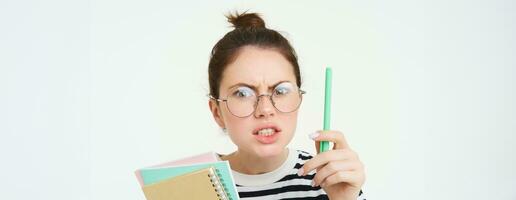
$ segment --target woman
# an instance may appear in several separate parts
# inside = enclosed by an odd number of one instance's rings
[[[304,92],[300,89],[301,83],[300,72],[295,52],[287,40],[276,31],[266,28],[263,20],[255,13],[228,15],[228,21],[232,23],[235,29],[227,33],[213,48],[209,64],[209,73],[210,95],[209,107],[216,122],[229,136],[238,149],[229,155],[221,155],[220,159],[229,161],[241,199],[363,199],[361,188],[365,180],[364,168],[356,153],[350,149],[342,133],[338,131],[318,131],[310,135],[317,149],[319,141],[329,141],[334,143],[333,149],[313,156],[306,152],[285,148],[293,136],[296,128],[298,111]]]

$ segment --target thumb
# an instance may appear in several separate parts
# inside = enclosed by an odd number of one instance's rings
[[[320,152],[320,141],[314,141],[315,145],[315,147],[318,155]]]

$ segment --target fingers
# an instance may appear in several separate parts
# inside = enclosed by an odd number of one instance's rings
[[[339,171],[329,176],[321,183],[321,187],[327,187],[335,184],[342,183],[344,182],[356,187],[360,187],[360,184],[364,182],[365,176],[364,178],[364,173],[357,171]]]
[[[317,186],[322,184],[329,177],[333,175],[342,171],[346,172],[347,173],[351,173],[354,171],[361,170],[362,166],[361,162],[356,161],[346,160],[344,161],[339,161],[331,162],[319,169],[318,169],[316,174],[314,177],[313,182],[314,186]]]
[[[318,131],[315,133],[310,135],[310,136],[313,140],[317,142],[322,141],[329,141],[334,143],[334,149],[341,149],[350,148],[350,147],[342,133],[338,131],[334,131],[328,130],[326,131]]]
[[[358,156],[356,153],[349,149],[336,149],[338,150],[333,150],[324,152],[319,154],[308,161],[304,163],[303,167],[300,168],[298,174],[301,175],[305,175],[315,169],[322,167],[331,161],[348,160],[358,160]]]
[[[299,170],[298,174],[301,176],[309,173],[314,170],[318,170],[313,179],[313,185],[325,187],[340,183],[345,183],[354,187],[360,188],[365,180],[364,166],[358,157],[358,154],[351,149],[344,136],[341,132],[337,131],[328,130],[326,131],[318,131],[310,135],[310,138],[314,140],[316,149],[318,154],[306,162],[304,164]],[[320,153],[319,152],[320,141],[328,141],[334,143],[334,149]]]

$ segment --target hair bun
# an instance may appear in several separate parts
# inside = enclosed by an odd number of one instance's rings
[[[240,14],[237,12],[234,14],[230,14],[226,16],[229,22],[232,24],[235,29],[242,28],[265,28],[265,24],[263,20],[259,15],[258,13],[247,13],[245,12]]]

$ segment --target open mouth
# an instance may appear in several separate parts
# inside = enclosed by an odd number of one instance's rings
[[[264,128],[266,129],[262,129],[256,132],[255,131],[255,135],[264,136],[270,136],[277,132],[274,128]]]
[[[265,144],[270,144],[275,142],[278,138],[278,136],[281,131],[278,127],[274,126],[267,126],[269,127],[264,127],[253,132],[253,134],[258,142]]]
[[[269,124],[271,125],[267,125],[256,128],[253,132],[253,135],[268,136],[272,135],[278,132],[281,132],[281,129],[275,125],[273,124]]]

